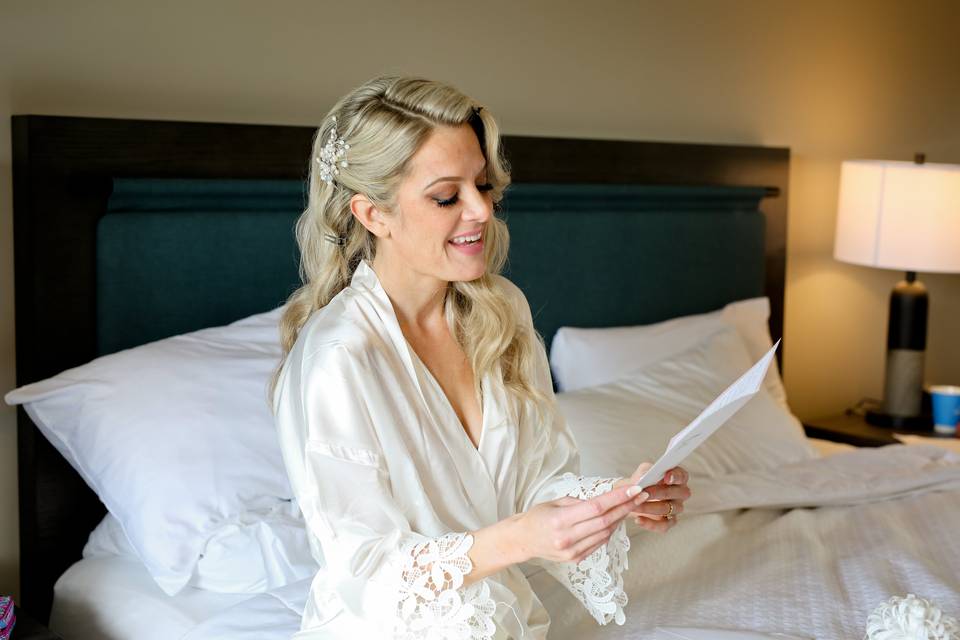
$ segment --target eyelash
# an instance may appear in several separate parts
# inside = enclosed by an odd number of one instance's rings
[[[445,200],[434,199],[438,207],[446,207],[454,205],[459,199],[458,195],[454,195],[453,197]],[[487,192],[493,189],[493,184],[487,183],[482,185],[478,185],[477,188],[481,193]]]

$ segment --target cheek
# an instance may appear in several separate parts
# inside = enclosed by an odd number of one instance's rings
[[[407,249],[411,257],[419,257],[444,254],[447,248],[447,240],[454,230],[450,223],[449,216],[444,216],[443,210],[433,211],[426,206],[421,208],[410,208],[405,210],[405,215],[401,216],[397,223],[396,231],[401,240],[400,244]]]

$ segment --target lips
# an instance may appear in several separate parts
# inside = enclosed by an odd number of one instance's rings
[[[462,234],[456,236],[447,242],[459,246],[480,242],[482,239],[482,229]]]
[[[474,256],[482,253],[483,249],[483,235],[482,230],[477,230],[469,233],[461,234],[448,241],[453,248],[462,253],[470,256]]]

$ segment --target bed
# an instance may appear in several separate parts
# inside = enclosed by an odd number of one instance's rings
[[[303,204],[303,177],[312,128],[23,116],[13,121],[17,354],[18,386],[39,381],[96,358],[254,316],[264,319],[297,285],[297,258],[290,227]],[[721,481],[702,486],[701,499],[670,535],[654,540],[632,531],[629,620],[623,627],[597,627],[545,573],[530,569],[531,578],[554,621],[550,637],[648,638],[658,625],[751,629],[824,639],[861,636],[868,611],[889,596],[923,593],[955,615],[960,613],[960,550],[956,536],[960,470],[956,458],[931,448],[894,446],[873,452],[849,451],[818,442],[819,452],[782,468],[726,469]],[[515,181],[503,204],[512,239],[507,275],[524,290],[548,346],[562,327],[652,326],[674,319],[720,312],[736,301],[766,297],[768,340],[782,337],[789,150],[773,148],[505,136]],[[73,452],[51,443],[24,409],[18,413],[22,605],[52,626],[66,638],[287,638],[296,630],[309,579],[296,558],[244,592],[167,582],[162,589],[116,522],[109,520],[88,468],[80,473],[66,461]],[[670,367],[623,387],[588,386],[561,393],[572,418],[619,406],[619,418],[581,426],[585,465],[599,465],[640,398],[672,375]],[[720,467],[734,457],[763,452],[762,432],[723,454]],[[697,353],[726,360],[716,340]],[[783,344],[781,364],[789,365],[790,344]]]

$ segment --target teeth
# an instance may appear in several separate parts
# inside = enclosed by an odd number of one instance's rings
[[[464,236],[453,239],[452,242],[455,244],[464,244],[478,241],[482,234],[478,233],[471,236]]]

